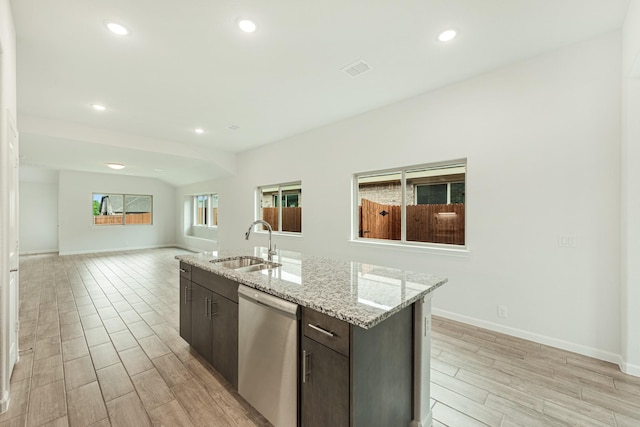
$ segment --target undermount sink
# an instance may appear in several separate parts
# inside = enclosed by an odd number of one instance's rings
[[[241,272],[251,272],[280,267],[281,264],[270,262],[258,257],[244,256],[241,256],[232,258],[219,260],[212,260],[209,262],[218,264],[222,267],[232,269]]]

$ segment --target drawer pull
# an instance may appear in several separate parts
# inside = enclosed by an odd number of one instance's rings
[[[188,273],[189,271],[189,270],[181,268],[180,269],[179,268],[180,272],[184,273]]]
[[[326,330],[322,328],[309,323],[308,326],[313,329],[330,337],[334,337],[335,335],[334,333]]]

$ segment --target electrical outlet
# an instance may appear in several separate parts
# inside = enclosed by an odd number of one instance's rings
[[[497,308],[497,313],[498,317],[503,318],[507,318],[508,316],[508,311],[507,307],[502,305],[498,305]]]
[[[560,234],[558,237],[558,243],[559,247],[568,248],[575,248],[576,246],[576,238],[574,235],[566,234]]]

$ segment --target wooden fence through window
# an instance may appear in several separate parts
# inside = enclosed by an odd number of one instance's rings
[[[206,216],[207,208],[199,207],[198,209],[197,207],[196,220],[196,224],[203,225],[204,225],[205,220]],[[217,225],[218,223],[218,208],[217,207],[213,208],[212,207],[211,224],[206,224],[211,226],[213,225]]]
[[[461,245],[465,245],[465,204],[438,204],[428,205],[424,204],[407,206],[406,212],[407,216],[406,235],[407,241],[438,243]],[[362,198],[360,209],[359,236],[366,238],[401,240],[401,206],[381,204]]]
[[[114,214],[112,215],[94,215],[94,225],[119,225],[123,224],[123,214]],[[136,224],[151,224],[151,212],[146,213],[126,214],[125,224],[129,225]]]
[[[284,207],[282,210],[282,220],[283,224],[282,229],[283,232],[301,232],[301,215],[302,207]],[[279,230],[278,211],[278,207],[267,207],[262,209],[262,219],[269,223],[274,231]],[[263,231],[267,228],[263,226]]]

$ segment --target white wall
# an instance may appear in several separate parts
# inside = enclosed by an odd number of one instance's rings
[[[7,113],[16,118],[16,63],[15,32],[9,0],[0,0],[0,412],[6,411],[9,400],[9,374],[10,370],[8,353],[9,349],[9,271],[9,196],[8,186],[9,174],[13,169],[10,165],[18,159],[9,158],[7,123]]]
[[[20,174],[20,254],[29,254],[58,252],[58,171],[38,168],[21,167]]]
[[[183,248],[194,251],[212,251],[218,249],[218,227],[205,228],[203,227],[193,227],[193,195],[216,193],[220,185],[218,180],[212,187],[206,182],[186,186],[176,189],[176,197],[177,205],[176,214],[177,220],[176,243]]]
[[[638,167],[640,159],[640,0],[631,0],[623,31],[623,66],[622,70],[623,88],[623,111],[622,115],[623,125],[622,152],[622,246],[622,296],[621,300],[622,344],[623,369],[640,377],[640,294],[640,225],[637,220],[640,216],[640,171]]]
[[[59,251],[61,255],[70,254],[168,246],[175,244],[176,226],[175,205],[176,207],[175,188],[161,181],[151,178],[143,178],[124,175],[103,174],[65,171],[60,171],[59,180],[58,212],[59,226]],[[92,193],[148,194],[153,196],[153,225],[103,226],[93,226],[92,221]]]
[[[177,196],[200,191],[219,192],[219,244],[222,249],[266,243],[265,236],[253,236],[248,244],[242,237],[253,218],[255,186],[302,180],[304,196],[302,238],[275,236],[278,247],[312,254],[342,257],[434,273],[448,277],[450,283],[437,292],[433,301],[435,313],[619,363],[620,347],[620,232],[619,203],[621,82],[621,34],[615,33],[546,54],[460,83],[339,122],[239,155],[237,177],[177,189]],[[351,179],[353,173],[467,157],[468,161],[467,194],[469,252],[466,257],[350,244]],[[558,234],[576,235],[577,248],[559,248]],[[496,305],[508,306],[509,318],[497,318]],[[185,244],[183,236],[177,236],[178,244]]]

